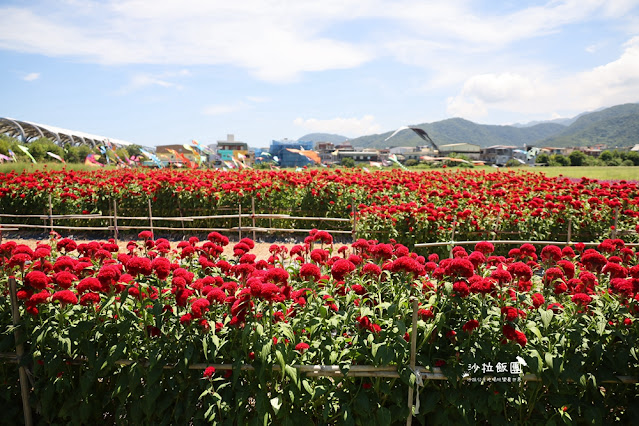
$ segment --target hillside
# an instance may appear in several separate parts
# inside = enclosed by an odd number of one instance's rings
[[[604,144],[611,148],[632,146],[639,142],[639,104],[623,104],[581,116],[571,125],[559,134],[542,140],[538,145],[563,147],[568,146],[591,146],[599,144]]]
[[[466,142],[479,145],[483,147],[494,145],[513,145],[520,146],[553,136],[564,130],[565,126],[554,123],[541,123],[533,126],[520,128],[513,126],[485,125],[479,124],[460,118],[453,118],[437,122],[421,124],[417,126],[424,129],[438,145]],[[350,140],[354,146],[372,147],[379,148],[390,146],[410,146],[425,145],[424,141],[417,136],[411,131],[402,131],[390,140],[385,142],[386,138],[391,135],[392,131],[381,134],[365,136]]]
[[[624,104],[588,113],[582,113],[571,119],[563,119],[559,121],[550,121],[524,125],[491,125],[479,124],[460,118],[453,118],[431,123],[424,123],[416,126],[425,130],[438,145],[467,142],[485,147],[494,145],[535,146],[588,146],[603,144],[612,147],[627,147],[639,143],[639,104]],[[390,140],[385,141],[393,132],[363,136],[350,141],[354,146],[378,148],[397,146],[410,146],[425,145],[426,143],[411,131],[407,130],[399,133]]]
[[[299,141],[312,141],[313,143],[322,142],[328,142],[336,144],[340,144],[348,140],[347,137],[335,134],[321,133],[312,133],[303,136],[297,139]]]

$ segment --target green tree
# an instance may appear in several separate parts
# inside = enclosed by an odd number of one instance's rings
[[[349,157],[343,157],[341,161],[341,165],[345,167],[351,168],[355,167],[355,161],[353,158]]]
[[[600,153],[602,154],[599,155],[599,159],[605,162],[612,160],[613,156],[611,152],[607,150]]]
[[[414,159],[408,159],[407,161],[406,159],[405,166],[407,167],[411,167],[415,166],[419,163],[418,160]]]
[[[549,154],[542,153],[537,156],[535,162],[541,164],[548,164],[550,159],[548,155]]]
[[[586,155],[581,151],[575,150],[569,155],[570,163],[571,166],[583,166],[586,160]]]
[[[553,166],[569,166],[570,164],[570,158],[566,156],[559,154],[555,154],[550,157],[549,164]]]

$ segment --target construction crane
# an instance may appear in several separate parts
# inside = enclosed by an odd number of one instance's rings
[[[425,141],[430,143],[430,144],[437,153],[439,153],[439,148],[429,136],[426,131],[418,127],[403,126],[396,130],[394,133],[384,140],[386,142],[400,132],[409,129],[416,133],[419,137]]]

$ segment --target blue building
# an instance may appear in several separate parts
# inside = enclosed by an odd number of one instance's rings
[[[287,148],[292,149],[296,149],[313,150],[313,141],[294,141],[285,139],[280,141],[273,140],[270,147],[269,152],[272,156],[277,156],[280,161],[279,164],[282,167],[303,167],[313,162],[303,155],[288,151]]]

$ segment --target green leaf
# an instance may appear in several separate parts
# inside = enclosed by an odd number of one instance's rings
[[[545,361],[547,366],[553,369],[553,357],[551,353],[545,353],[544,356]]]
[[[541,308],[539,310],[542,322],[544,328],[547,328],[552,320],[554,315],[553,311],[549,309],[548,310]]]
[[[528,330],[530,330],[539,340],[540,342],[542,339],[542,335],[538,327],[531,321],[532,322],[528,322],[526,326],[527,326]]]
[[[271,407],[272,405],[275,414],[277,415],[282,405],[282,398],[283,397],[280,396],[270,399]]]
[[[301,384],[298,380],[298,373],[297,369],[292,366],[286,365],[285,367],[285,371],[287,375],[291,378],[298,388],[299,389],[301,390]]]
[[[284,373],[286,364],[284,356],[282,352],[279,349],[275,351],[276,357],[281,369],[282,373]]]
[[[311,397],[312,400],[314,397],[315,392],[313,388],[310,384],[308,380],[302,380],[302,385],[306,391]]]
[[[391,424],[391,411],[388,409],[384,407],[380,407],[377,411],[376,416],[376,422],[378,425],[382,425],[386,426]]]

